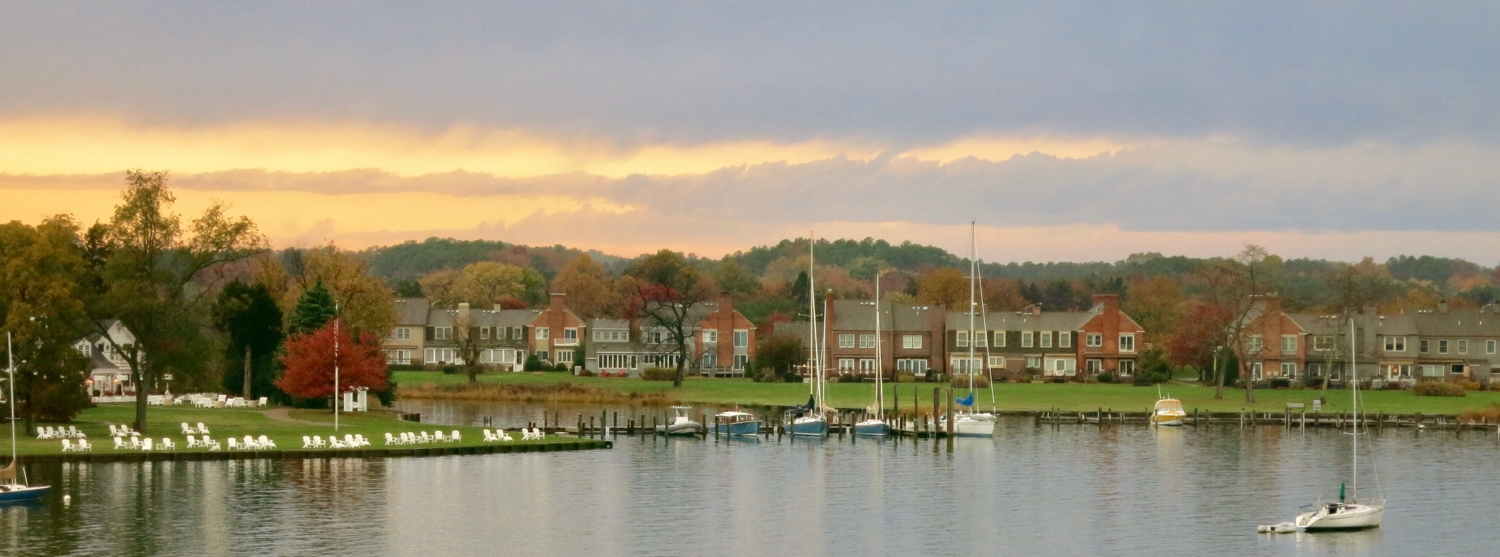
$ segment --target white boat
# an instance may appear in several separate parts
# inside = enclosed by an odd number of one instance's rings
[[[18,502],[39,500],[50,492],[50,486],[29,486],[24,477],[24,470],[21,470],[21,476],[18,480],[18,460],[14,386],[14,360],[11,342],[11,334],[7,331],[7,349],[8,359],[10,415],[12,453],[10,462],[7,467],[0,469],[0,503]]]
[[[827,436],[828,432],[825,371],[822,355],[826,338],[820,344],[818,326],[817,299],[815,285],[815,266],[814,251],[815,239],[810,232],[809,239],[809,325],[810,329],[808,355],[810,398],[806,407],[799,407],[788,413],[791,418],[786,428],[795,436]]]
[[[702,424],[691,419],[689,411],[693,408],[684,406],[673,406],[674,416],[672,421],[664,425],[657,426],[656,431],[661,434],[672,435],[690,436],[699,434],[704,432],[704,428]]]
[[[955,414],[952,433],[956,436],[977,437],[992,437],[996,421],[994,414],[979,412],[975,409],[975,398],[973,390],[973,377],[977,371],[975,364],[976,313],[979,309],[980,302],[975,299],[979,286],[979,267],[977,255],[977,241],[975,237],[975,224],[971,222],[970,292],[968,345],[969,351],[966,365],[969,384],[967,398],[955,400],[966,409]],[[946,415],[940,419],[939,426],[946,431]],[[986,342],[986,355],[988,352],[988,342]],[[988,335],[987,329],[983,334]],[[993,393],[993,383],[991,387]]]
[[[1340,485],[1339,502],[1325,503],[1319,502],[1315,510],[1300,514],[1295,521],[1295,525],[1298,529],[1306,531],[1350,530],[1380,527],[1385,507],[1385,499],[1381,497],[1368,504],[1359,503],[1357,495],[1358,479],[1358,445],[1359,433],[1357,357],[1353,340],[1355,328],[1352,317],[1350,321],[1351,341],[1351,368],[1355,370],[1352,385],[1353,410],[1353,432],[1352,483],[1348,499],[1344,497],[1344,485]]]
[[[881,349],[883,333],[881,326],[881,309],[880,282],[882,273],[878,271],[874,279],[875,287],[875,363],[876,384],[875,389],[874,416],[854,424],[854,435],[870,437],[884,437],[890,434],[891,428],[889,424],[883,420],[884,415],[883,406],[883,388],[884,362]]]
[[[1181,403],[1178,399],[1170,398],[1163,398],[1158,400],[1150,417],[1151,423],[1161,426],[1183,426],[1186,414]]]

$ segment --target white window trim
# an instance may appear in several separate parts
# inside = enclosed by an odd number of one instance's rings
[[[1040,348],[1051,348],[1053,343],[1053,331],[1040,331]]]
[[[1136,353],[1135,337],[1135,333],[1121,333],[1119,336],[1119,352],[1124,353]],[[1129,348],[1126,348],[1127,340],[1128,339]]]
[[[550,328],[546,327],[535,327],[535,340],[548,340],[550,336]]]
[[[1000,348],[1006,347],[1006,330],[994,331],[994,346]]]
[[[1094,348],[1098,348],[1102,347],[1102,343],[1103,333],[1086,333],[1086,347]]]
[[[1021,343],[1023,348],[1031,348],[1035,345],[1034,339],[1035,337],[1033,331],[1022,331]]]
[[[838,336],[838,348],[854,348],[856,344],[856,335],[849,333],[840,333]]]
[[[964,347],[968,347],[969,343],[968,338],[968,331],[955,331],[955,345],[960,348]]]
[[[1071,336],[1071,332],[1065,331],[1058,331],[1058,348],[1072,348]]]

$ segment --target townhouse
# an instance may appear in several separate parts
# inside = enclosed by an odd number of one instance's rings
[[[734,308],[732,296],[722,292],[715,301],[698,304],[689,310],[686,331],[689,368],[693,373],[718,376],[743,376],[752,356],[757,334],[753,323]],[[594,319],[588,324],[593,335],[586,347],[585,369],[604,375],[636,375],[646,367],[675,367],[681,356],[665,328],[645,322],[620,319]]]
[[[826,337],[826,364],[830,370],[842,374],[857,374],[873,376],[877,371],[891,378],[893,373],[909,373],[924,377],[929,369],[941,368],[944,308],[940,306],[893,303],[886,301],[860,300],[838,300],[827,298],[824,305],[825,319],[822,324]],[[800,335],[805,341],[808,329],[805,321],[799,323]],[[880,343],[880,362],[876,360],[876,340]],[[875,324],[877,310],[880,316],[879,331]]]
[[[1118,295],[1093,295],[1090,310],[1080,312],[1045,312],[1035,305],[1018,312],[992,312],[971,318],[968,312],[948,312],[947,320],[948,369],[958,375],[973,371],[993,373],[1034,373],[1044,377],[1076,379],[1101,373],[1117,374],[1126,377],[1134,375],[1139,351],[1146,349],[1140,343],[1145,330],[1120,309]]]

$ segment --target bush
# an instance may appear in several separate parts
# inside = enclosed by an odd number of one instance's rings
[[[459,369],[457,365],[444,365],[441,367],[441,371],[443,374],[450,375],[457,373]]]
[[[1326,380],[1322,378],[1304,377],[1302,383],[1306,388],[1315,389],[1322,389]]]
[[[951,387],[960,388],[967,388],[969,385],[969,375],[953,375],[949,382]],[[988,377],[981,375],[973,375],[973,388],[986,388],[990,386]]]
[[[1500,423],[1500,407],[1494,404],[1490,404],[1483,409],[1479,410],[1465,410],[1460,412],[1459,417],[1461,423],[1476,422],[1480,422],[1489,424]]]
[[[1466,397],[1466,392],[1462,386],[1456,384],[1443,382],[1423,382],[1415,385],[1412,389],[1413,394],[1419,396]]]
[[[674,381],[676,377],[676,368],[648,367],[641,372],[641,378],[646,381]]]
[[[913,383],[917,382],[917,378],[914,373],[906,372],[902,372],[897,375],[896,380],[897,383]]]
[[[1482,390],[1479,382],[1475,381],[1458,381],[1454,384],[1458,385],[1466,391],[1477,391]]]
[[[1286,389],[1291,386],[1291,382],[1290,378],[1280,377],[1270,379],[1270,388],[1275,389]]]
[[[578,376],[583,377],[594,377],[597,375],[592,371],[585,368],[581,370],[578,374]]]
[[[542,371],[544,366],[539,358],[534,354],[532,355],[528,355],[523,366],[524,371]]]
[[[566,372],[571,370],[571,365],[567,362],[558,362],[552,369],[552,371],[561,372]]]
[[[856,374],[840,374],[837,378],[835,382],[840,383],[859,383],[863,381],[863,376]]]
[[[1114,383],[1115,378],[1112,374],[1108,373],[1101,373],[1096,376],[1097,381],[1100,383]]]

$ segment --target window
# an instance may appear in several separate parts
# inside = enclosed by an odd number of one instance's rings
[[[972,371],[978,369],[981,362],[979,358],[970,359],[966,357],[952,357],[950,361],[950,369],[953,374],[966,375]]]
[[[1133,333],[1120,334],[1119,341],[1119,352],[1135,352],[1135,337]]]
[[[1419,352],[1425,354],[1429,352],[1429,340],[1425,339],[1419,340]]]
[[[738,348],[748,348],[748,330],[735,330],[733,333],[733,347]]]
[[[1288,378],[1296,378],[1297,364],[1294,362],[1284,362],[1280,364],[1281,370],[1281,376]]]
[[[968,347],[968,331],[956,331],[956,347]]]
[[[1457,354],[1467,354],[1468,348],[1468,340],[1458,340],[1456,343]]]
[[[927,369],[927,360],[923,359],[907,358],[909,359],[900,359],[896,360],[897,372],[910,373],[919,376],[924,376]]]
[[[851,358],[842,358],[838,360],[838,369],[840,373],[851,373],[855,368],[855,360]]]
[[[875,360],[872,358],[859,359],[859,369],[862,374],[870,374],[874,372],[875,368]]]
[[[410,340],[411,336],[411,329],[407,327],[400,327],[395,329],[394,334],[394,338],[397,340]]]
[[[1384,350],[1388,352],[1405,352],[1406,337],[1402,336],[1386,336],[1384,339]]]
[[[1102,360],[1098,359],[1086,359],[1086,372],[1093,374],[1097,374],[1102,372]]]
[[[1449,340],[1438,340],[1438,354],[1444,354],[1448,353],[1449,345]]]
[[[395,350],[387,351],[387,363],[394,365],[407,365],[411,363],[412,350],[406,349],[401,349],[399,350]]]
[[[1261,352],[1264,346],[1262,337],[1259,335],[1250,335],[1246,341],[1246,349],[1248,354],[1253,354]]]
[[[1040,334],[1040,348],[1051,348],[1053,335],[1051,331],[1042,331]]]
[[[974,347],[986,347],[989,336],[988,331],[975,331],[973,335],[974,343]]]
[[[704,330],[703,333],[703,339],[704,343],[711,344],[716,344],[717,342],[718,331],[712,330]]]
[[[665,341],[665,331],[661,329],[654,329],[646,332],[647,342],[654,344],[663,344]]]
[[[550,361],[550,354],[548,350],[539,350],[535,353],[538,359],[546,361]]]
[[[702,355],[700,367],[708,369],[718,368],[717,355],[715,352],[706,352]]]
[[[1062,331],[1058,333],[1058,346],[1061,348],[1070,348],[1072,343],[1071,342],[1071,332]]]
[[[859,348],[875,348],[875,334],[859,334]]]
[[[1420,372],[1423,377],[1443,377],[1445,370],[1445,366],[1439,365],[1420,365]]]
[[[994,341],[993,345],[996,347],[1006,347],[1006,335],[1005,331],[996,331],[994,334]]]
[[[1028,356],[1026,359],[1026,368],[1031,369],[1040,369],[1042,365],[1042,361],[1040,357],[1032,356]]]
[[[1297,340],[1295,335],[1283,335],[1281,338],[1281,354],[1295,354],[1296,350]]]
[[[1319,335],[1313,337],[1313,349],[1316,351],[1327,351],[1333,349],[1333,337],[1329,335]]]
[[[734,368],[738,370],[742,370],[747,366],[748,362],[748,354],[734,354]]]
[[[1057,359],[1053,361],[1053,371],[1057,373],[1057,374],[1061,374],[1068,371],[1068,365],[1069,360],[1063,359]]]
[[[575,352],[572,350],[558,350],[556,353],[557,363],[566,362],[574,362],[575,360],[574,356]]]
[[[1086,346],[1092,348],[1097,348],[1102,347],[1102,333],[1087,333],[1086,338]]]
[[[564,328],[563,344],[577,344],[579,337],[579,332],[577,328]]]
[[[838,334],[838,348],[854,348],[855,344],[855,334]]]
[[[994,368],[1003,368],[1006,366],[1005,362],[1005,358],[1002,356],[989,356],[989,367]]]
[[[426,348],[424,355],[424,363],[436,363],[436,350],[432,348]]]
[[[1119,363],[1119,371],[1120,375],[1125,376],[1133,375],[1135,367],[1135,360],[1121,360]]]
[[[1022,332],[1022,348],[1029,348],[1033,347],[1034,343],[1034,333],[1030,331]]]
[[[595,330],[594,339],[597,342],[624,342],[628,341],[628,331],[612,330]]]
[[[1263,376],[1263,362],[1254,362],[1252,365],[1252,378],[1257,381],[1262,380]]]
[[[511,339],[516,340],[522,340],[524,335],[522,327],[511,327]]]
[[[550,335],[550,329],[545,327],[535,327],[535,336],[536,340],[545,340],[549,339]]]
[[[598,354],[599,364],[601,369],[633,369],[637,367],[635,356],[626,354]]]
[[[491,329],[488,327],[481,327],[480,330],[481,335],[481,339],[486,340],[491,339]]]
[[[451,340],[453,337],[453,331],[452,327],[435,327],[434,334],[434,340]]]
[[[922,335],[903,335],[902,340],[902,349],[922,349]]]
[[[1394,380],[1407,379],[1412,379],[1412,365],[1406,364],[1393,364],[1388,366],[1387,366],[1389,378]]]
[[[1486,340],[1486,354],[1495,354],[1496,350],[1497,340]]]

